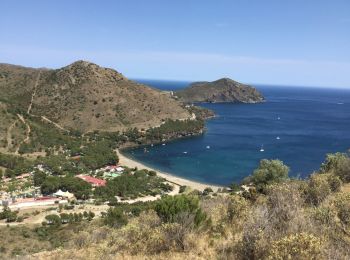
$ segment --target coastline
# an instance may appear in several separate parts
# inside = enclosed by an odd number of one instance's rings
[[[132,168],[136,167],[139,169],[144,169],[151,170],[157,172],[157,175],[166,179],[166,180],[179,186],[188,186],[192,188],[197,190],[202,191],[206,188],[209,187],[213,189],[213,191],[217,191],[219,189],[227,188],[227,187],[209,184],[202,183],[190,180],[180,177],[175,176],[171,174],[164,172],[158,170],[145,165],[143,163],[139,162],[127,157],[121,153],[117,148],[116,150],[115,150],[119,158],[119,164]]]

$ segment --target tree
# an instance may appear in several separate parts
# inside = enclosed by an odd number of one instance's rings
[[[61,213],[60,216],[62,225],[63,224],[71,222],[70,221],[70,219],[69,214],[65,213]]]
[[[60,185],[60,178],[55,176],[48,176],[43,182],[41,185],[41,192],[44,194],[48,194],[56,192],[59,189]]]
[[[41,186],[42,184],[45,180],[47,176],[44,172],[39,171],[35,171],[33,176],[34,186]]]
[[[90,221],[95,217],[95,213],[91,211],[88,212],[87,220]]]
[[[106,165],[110,165],[115,164],[118,162],[118,158],[116,154],[113,149],[114,148],[111,143],[112,142],[105,141],[101,141],[99,142],[93,143],[87,146],[83,149],[83,153],[84,155],[81,160],[89,169],[95,169],[100,168]]]
[[[289,167],[285,165],[282,161],[278,160],[271,160],[263,159],[262,161],[261,159],[259,166],[253,173],[250,180],[255,184],[258,191],[260,192],[264,192],[266,187],[267,186],[274,183],[278,183],[288,179]]]
[[[6,222],[12,222],[16,221],[17,217],[17,212],[15,212],[11,211],[11,209],[5,206],[4,205],[2,213],[1,211],[0,214],[0,220],[5,219],[6,219]]]
[[[91,185],[83,180],[80,179],[75,177],[69,176],[65,176],[67,177],[60,178],[60,187],[62,190],[66,190],[74,194],[77,199],[88,199],[92,189]]]
[[[6,218],[6,222],[12,222],[16,221],[17,217],[17,212],[9,211],[7,214]]]
[[[206,187],[203,191],[202,195],[203,194],[204,195],[208,195],[213,192],[212,188],[208,187]]]
[[[46,220],[48,225],[51,225],[55,227],[59,227],[62,224],[60,216],[59,216],[55,214],[50,214],[45,217]]]

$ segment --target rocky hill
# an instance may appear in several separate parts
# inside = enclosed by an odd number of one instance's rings
[[[199,102],[226,102],[249,103],[254,103],[263,102],[264,98],[262,94],[253,87],[251,86],[240,83],[228,78],[224,78],[211,82],[197,82],[193,83],[188,87],[182,90],[175,92],[175,96],[180,100],[186,103]]]
[[[191,117],[190,113],[182,107],[180,103],[160,91],[127,79],[123,75],[112,69],[102,67],[86,61],[77,61],[70,65],[59,69],[36,69],[4,64],[0,64],[0,102],[22,114],[26,113],[35,116],[42,117],[55,123],[63,129],[74,129],[83,132],[87,132],[95,130],[114,131],[124,130],[131,127],[146,128],[158,125],[166,119],[183,119]]]

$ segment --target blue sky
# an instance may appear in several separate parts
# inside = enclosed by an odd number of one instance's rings
[[[350,87],[350,1],[324,0],[293,1],[269,0],[213,1],[171,0],[85,1],[71,0],[49,1],[1,0],[0,5],[0,62],[36,67],[45,67],[56,68],[64,66],[78,59],[89,60],[103,66],[113,67],[130,78],[191,80],[213,80],[223,77],[230,77],[236,80],[249,83],[315,86]]]

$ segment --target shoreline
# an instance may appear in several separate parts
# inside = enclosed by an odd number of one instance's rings
[[[166,180],[179,186],[188,186],[194,189],[201,191],[208,187],[212,188],[214,192],[218,190],[219,189],[227,188],[227,187],[216,185],[202,183],[195,181],[194,181],[180,177],[175,176],[169,173],[161,171],[145,165],[142,163],[128,157],[124,155],[117,149],[115,150],[119,158],[119,164],[132,168],[136,167],[139,169],[144,169],[151,170],[157,172],[157,175],[166,179]]]

